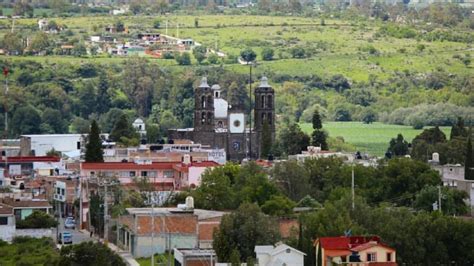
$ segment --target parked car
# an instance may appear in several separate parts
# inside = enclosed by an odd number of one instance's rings
[[[67,229],[75,229],[76,223],[75,224],[75,219],[72,217],[67,217],[64,223],[64,227]]]
[[[61,244],[71,244],[73,243],[72,238],[72,234],[69,232],[61,232],[63,233],[59,233],[58,243]]]

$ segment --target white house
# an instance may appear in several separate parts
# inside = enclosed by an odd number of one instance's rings
[[[137,118],[132,124],[132,125],[136,130],[142,137],[146,135],[146,129],[144,121],[140,118]]]
[[[0,203],[0,240],[7,241],[11,241],[15,233],[16,226],[15,225],[15,217],[13,212],[13,208],[11,207]]]
[[[300,251],[285,244],[280,244],[275,247],[271,245],[261,246],[255,246],[254,250],[256,254],[259,266],[297,266],[304,265],[304,257],[306,254]]]

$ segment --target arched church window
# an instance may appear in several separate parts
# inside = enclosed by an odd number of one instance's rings
[[[211,124],[212,118],[212,113],[210,112],[208,112],[207,117],[208,120],[208,124]]]
[[[267,120],[269,125],[272,125],[272,113],[268,113],[268,117]]]
[[[267,106],[268,108],[272,108],[272,95],[268,95],[267,98]]]
[[[201,99],[201,107],[204,108],[206,107],[206,100],[205,96],[202,96]]]
[[[262,113],[261,118],[261,124],[263,125],[265,122],[266,118],[266,114],[264,113]]]
[[[265,97],[263,94],[261,97],[261,107],[264,108],[265,106]]]
[[[202,112],[201,119],[201,124],[204,124],[206,120],[206,113],[204,112]]]
[[[210,94],[208,97],[208,102],[209,106],[211,106],[213,101],[213,98]]]

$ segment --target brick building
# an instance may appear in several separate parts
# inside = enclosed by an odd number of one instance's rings
[[[200,248],[201,245],[206,248],[212,245],[212,231],[219,226],[221,217],[226,213],[222,212],[196,209],[192,210],[186,210],[178,208],[139,208],[127,208],[128,215],[124,215],[119,218],[118,243],[123,249],[127,250],[135,257],[147,257],[151,256],[152,252],[158,253],[162,253],[175,248],[184,248],[191,249]]]
[[[255,158],[260,157],[261,149],[261,141],[263,133],[264,123],[268,124],[272,140],[274,140],[275,134],[275,107],[274,90],[268,83],[267,77],[263,77],[260,84],[254,91],[254,115],[252,127],[248,127],[247,119],[250,119],[249,110],[245,110],[245,107],[238,104],[229,104],[226,100],[222,98],[222,91],[220,86],[216,84],[211,87],[207,84],[207,79],[203,78],[200,85],[195,91],[194,124],[194,128],[179,129],[169,130],[169,139],[186,139],[209,146],[214,149],[224,149],[229,160],[240,161],[248,156]]]

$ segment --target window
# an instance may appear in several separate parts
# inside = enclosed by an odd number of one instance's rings
[[[172,170],[165,170],[163,174],[165,178],[173,178],[174,174]]]
[[[202,112],[201,119],[201,124],[204,124],[206,119],[206,113],[204,112]]]
[[[212,114],[210,111],[207,115],[208,120],[208,124],[211,124],[212,118]]]
[[[61,195],[63,195],[64,197],[65,193],[65,189],[61,189]]]
[[[0,217],[0,225],[8,225],[8,217]]]
[[[272,108],[272,95],[268,95],[267,98],[267,106],[268,108]]]
[[[265,97],[263,94],[261,97],[261,107],[264,108],[265,106]]]
[[[376,260],[376,253],[367,253],[367,262],[375,262]]]
[[[81,143],[79,140],[76,145],[77,145],[77,150],[80,150],[81,148]]]
[[[268,121],[268,125],[272,125],[272,113],[268,113],[267,118],[268,116],[267,121]]]
[[[141,174],[142,177],[147,177],[148,176],[148,172],[146,171],[142,171]]]
[[[391,262],[392,260],[392,253],[388,252],[387,255],[387,260],[386,258],[387,262]]]
[[[206,100],[205,96],[202,96],[201,99],[201,107],[204,108],[206,107]]]
[[[59,188],[56,189],[56,194],[60,194],[61,193],[61,189]]]
[[[262,113],[261,118],[261,124],[263,125],[265,122],[266,118],[266,114],[264,113]]]
[[[129,174],[130,177],[135,177],[135,171],[130,171]]]

